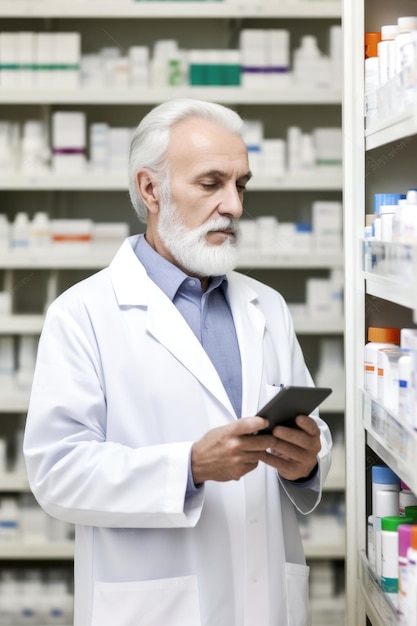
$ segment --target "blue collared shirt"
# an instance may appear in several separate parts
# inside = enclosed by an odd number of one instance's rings
[[[242,395],[242,380],[240,352],[233,319],[229,304],[227,292],[228,284],[226,276],[216,276],[211,278],[208,289],[203,293],[199,279],[189,276],[158,253],[148,243],[143,235],[138,241],[135,252],[150,277],[173,303],[185,319],[210,358],[217,371],[234,408],[237,417],[241,417]]]

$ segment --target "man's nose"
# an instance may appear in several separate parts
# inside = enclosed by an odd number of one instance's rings
[[[242,202],[242,198],[238,190],[235,185],[230,185],[224,189],[222,200],[219,206],[219,212],[224,215],[229,215],[235,218],[239,218],[242,214],[243,209]]]

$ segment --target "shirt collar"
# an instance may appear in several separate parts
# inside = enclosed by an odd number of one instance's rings
[[[189,276],[176,266],[163,257],[153,248],[148,243],[144,235],[141,235],[138,239],[134,250],[137,257],[144,267],[149,277],[165,294],[172,302],[178,291]],[[212,276],[210,282],[208,292],[218,287],[221,286],[223,293],[227,298],[228,282],[226,275]]]

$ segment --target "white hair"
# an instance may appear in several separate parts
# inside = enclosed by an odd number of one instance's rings
[[[139,169],[144,168],[149,169],[155,176],[160,186],[160,193],[169,198],[169,165],[166,159],[166,153],[169,143],[171,127],[184,120],[197,117],[213,122],[223,127],[230,132],[242,136],[244,121],[235,111],[216,103],[190,99],[178,99],[161,104],[152,109],[141,121],[135,131],[131,143],[129,161],[129,194],[134,209],[140,221],[146,224],[148,211],[137,188],[136,181],[136,175]]]

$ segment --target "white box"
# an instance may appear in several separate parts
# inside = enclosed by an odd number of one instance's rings
[[[54,61],[54,35],[51,33],[38,33],[35,39],[35,57],[37,69],[36,72],[35,83],[37,87],[45,87],[50,89],[54,87],[54,71],[52,68]]]
[[[61,89],[74,89],[78,87],[80,83],[81,44],[81,37],[79,32],[67,32],[65,33],[55,33],[53,43],[53,64],[57,67],[54,70],[54,86]]]
[[[18,74],[18,87],[25,89],[29,89],[35,85],[35,39],[36,37],[34,32],[19,32],[17,35],[17,57],[20,68]]]
[[[17,35],[14,33],[1,32],[0,35],[0,63],[2,67],[0,74],[0,84],[2,88],[15,88],[18,86],[19,78],[18,79],[19,73],[18,66]]]

